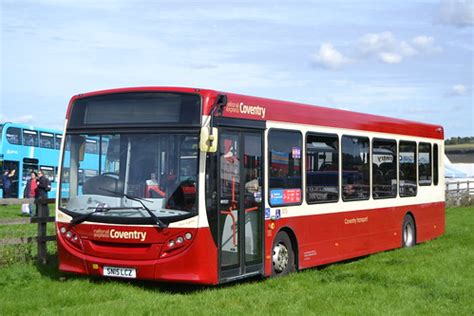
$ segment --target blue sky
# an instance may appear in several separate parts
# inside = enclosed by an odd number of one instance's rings
[[[474,1],[254,1],[174,1],[118,0],[112,1],[0,0],[1,51],[0,60],[0,121],[26,122],[39,126],[62,128],[67,103],[72,95],[89,91],[118,87],[153,85],[191,86],[333,107],[439,124],[445,126],[446,136],[474,136],[473,68],[474,50]]]

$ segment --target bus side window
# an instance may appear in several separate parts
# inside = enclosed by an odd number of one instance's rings
[[[308,133],[306,137],[306,199],[309,204],[315,203],[334,202],[338,201],[339,197],[339,153],[338,136],[333,134]]]
[[[269,201],[271,206],[286,205],[300,205],[302,201],[302,136],[299,131],[283,130],[270,130],[268,136],[269,158]]]
[[[23,130],[23,145],[28,146],[39,147],[38,131],[27,130]]]
[[[7,140],[10,144],[19,145],[22,143],[21,134],[21,129],[14,127],[8,127],[6,131],[6,136]]]
[[[439,172],[438,168],[439,164],[439,157],[438,146],[439,145],[435,144],[433,146],[433,183],[434,185],[438,185],[439,179]]]
[[[54,147],[54,134],[50,133],[40,132],[40,147],[44,148],[53,149]]]
[[[49,180],[51,183],[55,181],[55,174],[54,170],[55,168],[51,166],[40,166],[39,168],[43,173]]]
[[[62,135],[58,134],[55,134],[55,149],[59,150],[61,145],[62,139]]]
[[[417,161],[416,142],[400,141],[399,146],[399,188],[401,197],[416,196],[417,192],[416,161]]]
[[[418,182],[420,186],[427,186],[431,185],[432,177],[431,149],[431,143],[426,143],[420,142],[418,148]]]
[[[395,140],[381,139],[374,139],[372,145],[372,193],[374,199],[387,198],[396,197],[397,191],[397,145]]]
[[[370,167],[369,163],[370,159],[369,142],[369,138],[366,137],[350,136],[343,135],[341,139],[342,165],[342,196],[345,201],[369,199],[370,185]]]

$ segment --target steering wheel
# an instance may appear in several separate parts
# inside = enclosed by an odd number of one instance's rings
[[[117,179],[117,181],[120,177],[121,176],[117,173],[111,172],[108,172],[100,174],[100,176],[106,176]]]

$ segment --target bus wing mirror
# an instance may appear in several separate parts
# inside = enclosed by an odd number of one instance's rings
[[[201,129],[200,138],[200,150],[204,152],[214,153],[217,152],[218,135],[218,131],[217,128],[213,127],[212,128],[208,127],[204,127]]]

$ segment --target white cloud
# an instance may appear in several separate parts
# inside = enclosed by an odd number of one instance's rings
[[[393,64],[400,63],[404,58],[424,54],[442,51],[440,47],[434,44],[434,37],[423,35],[416,36],[409,42],[397,39],[394,34],[388,31],[379,33],[368,33],[359,38],[357,45],[358,50],[366,57],[373,57],[385,63]]]
[[[33,124],[35,121],[35,119],[33,115],[23,115],[16,117],[11,117],[4,115],[0,114],[0,122],[12,122],[26,124]]]
[[[338,68],[342,66],[351,62],[351,60],[335,49],[331,43],[323,43],[320,47],[319,51],[313,55],[313,62],[317,65],[326,68]]]
[[[412,42],[413,46],[416,48],[419,53],[433,53],[442,51],[441,47],[435,45],[434,42],[434,37],[423,35],[419,35],[421,36],[414,37],[411,42]]]
[[[452,86],[448,94],[450,96],[461,96],[466,94],[467,90],[466,86],[465,86],[461,84],[457,84]]]
[[[379,57],[383,62],[391,64],[399,63],[401,62],[403,57],[401,55],[393,53],[391,53],[383,52],[379,54]]]
[[[474,1],[470,0],[445,0],[441,2],[438,18],[440,22],[444,24],[453,25],[459,27],[465,27],[474,25]]]

